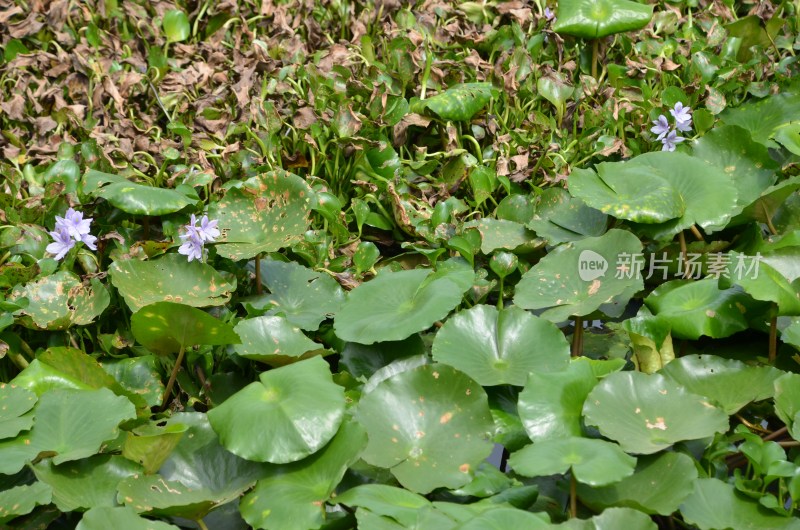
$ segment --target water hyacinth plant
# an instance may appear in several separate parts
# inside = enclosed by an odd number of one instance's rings
[[[279,2],[87,1],[0,4],[0,528],[308,530],[662,529],[800,529],[800,71],[798,2],[602,0]]]

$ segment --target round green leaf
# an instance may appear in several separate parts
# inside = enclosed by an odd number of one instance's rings
[[[777,129],[774,134],[774,139],[789,151],[796,155],[800,155],[800,122],[791,122]]]
[[[530,372],[555,372],[565,369],[569,361],[569,346],[562,332],[552,323],[534,316],[520,308],[512,307],[499,311],[493,306],[479,305],[452,316],[437,333],[432,346],[432,353],[435,361],[450,365],[467,374],[482,386],[509,384],[523,386]]]
[[[618,163],[599,163],[594,170],[577,168],[569,176],[570,193],[581,199],[590,206],[615,217],[641,223],[663,223],[679,217],[684,214],[686,207],[683,199],[678,191],[662,176],[648,167]]]
[[[777,415],[789,429],[790,434],[797,440],[800,439],[800,426],[797,422],[800,412],[800,375],[792,373],[786,373],[774,381],[774,407]]]
[[[187,39],[190,34],[190,23],[186,14],[182,11],[178,9],[172,9],[165,13],[162,20],[162,25],[168,42],[181,42]]]
[[[519,395],[518,408],[519,416],[530,439],[535,442],[551,439],[581,436],[583,432],[581,424],[583,406],[587,396],[597,383],[597,379],[593,373],[591,365],[586,358],[579,358],[568,365],[565,371],[550,373],[542,373],[534,372],[529,375],[525,387]]]
[[[283,530],[305,530],[320,527],[326,520],[326,504],[350,465],[355,463],[366,442],[366,435],[363,427],[354,422],[343,423],[339,432],[328,445],[309,458],[283,466],[267,466],[266,475],[240,503],[240,511],[247,522],[256,528],[279,528]]]
[[[460,530],[503,530],[514,529],[537,530],[548,530],[552,528],[548,521],[542,516],[523,510],[510,507],[498,507],[486,511],[476,516],[472,517],[459,527]]]
[[[537,235],[547,240],[550,245],[582,239],[586,237],[602,235],[606,230],[607,216],[600,211],[588,206],[581,199],[572,196],[562,188],[554,187],[545,189],[535,200],[535,212],[528,222],[527,227],[535,231]],[[575,169],[569,178],[573,179],[579,169]]]
[[[41,328],[53,330],[67,329],[69,326],[90,324],[103,312],[110,302],[110,296],[107,290],[99,280],[93,278],[87,283],[82,282],[76,275],[68,271],[60,271],[36,281],[13,289],[8,300],[13,301],[22,298],[28,298],[28,304],[20,313],[25,316],[19,322],[34,329]]]
[[[637,460],[626,454],[617,444],[598,439],[575,437],[543,440],[527,446],[511,455],[509,465],[520,475],[533,477],[567,473],[570,469],[577,482],[594,486],[602,486],[616,482],[632,474]]]
[[[175,414],[167,424],[167,428],[185,428],[186,432],[163,464],[157,475],[140,474],[123,480],[118,487],[118,500],[140,512],[199,519],[218,506],[231,502],[252,486],[265,470],[263,466],[237,457],[222,447],[204,415],[199,413]]]
[[[601,487],[578,486],[578,496],[584,504],[599,511],[608,507],[617,506],[633,508],[651,514],[669,515],[675,512],[681,504],[693,490],[698,474],[693,459],[683,453],[665,452],[657,455],[640,457],[634,474],[616,483]]]
[[[412,107],[413,112],[421,112],[420,107],[429,109],[444,120],[455,121],[465,121],[469,120],[489,103],[496,91],[488,81],[481,83],[466,83],[455,85],[440,93],[423,101],[417,102],[416,107]]]
[[[383,271],[374,279],[360,285],[350,292],[347,300],[335,317],[334,326],[337,336],[346,341],[370,344],[380,341],[400,340],[428,328],[438,320],[442,319],[461,302],[462,296],[472,285],[475,273],[469,268],[432,272],[425,269],[419,269],[396,272]]]
[[[538,247],[543,246],[544,241],[536,237],[536,234],[526,228],[524,224],[502,219],[497,219],[485,218],[478,221],[470,222],[464,224],[464,228],[476,228],[481,236],[481,252],[488,255],[495,250],[500,249],[513,250],[524,245],[530,245],[534,247]]]
[[[104,360],[102,367],[108,373],[125,389],[141,397],[145,402],[147,407],[152,407],[160,404],[164,391],[164,385],[160,374],[156,366],[156,356],[148,356],[111,360]]]
[[[76,527],[76,530],[107,530],[111,528],[116,528],[128,530],[179,530],[179,527],[162,522],[149,520],[141,517],[132,509],[128,507],[98,507],[87,511]]]
[[[661,152],[645,153],[625,162],[614,163],[619,166],[624,164],[631,172],[641,169],[658,175],[669,183],[679,194],[684,204],[685,210],[681,216],[666,222],[655,224],[639,224],[636,229],[652,239],[662,240],[669,239],[679,232],[695,224],[701,227],[708,233],[720,230],[727,225],[733,214],[738,213],[736,209],[738,194],[734,181],[724,170],[697,158],[678,152]]]
[[[591,391],[584,405],[585,422],[598,428],[603,435],[618,442],[626,452],[640,454],[652,454],[680,441],[704,438],[728,430],[728,417],[723,410],[716,407],[705,398],[692,393],[659,374],[648,375],[638,372],[617,372],[609,375]]]
[[[718,280],[711,278],[699,280],[673,280],[659,286],[643,301],[655,316],[656,320],[669,326],[674,337],[693,340],[703,336],[718,338],[726,337],[748,328],[746,309],[748,305],[752,305],[747,296],[739,289],[733,288],[722,290],[718,288]]]
[[[247,180],[239,187],[230,189],[220,201],[210,204],[208,216],[219,221],[218,227],[224,233],[220,243],[215,246],[220,256],[234,260],[248,259],[262,253],[277,251],[300,239],[307,229],[309,222],[309,216],[313,202],[313,192],[301,177],[282,170],[273,170]]]
[[[662,375],[696,394],[705,396],[711,399],[730,415],[737,412],[748,403],[773,397],[774,392],[774,382],[783,372],[772,367],[760,366],[750,366],[735,360],[722,358],[715,355],[690,355],[673,360],[660,371]]]
[[[323,349],[322,345],[314,342],[305,335],[299,328],[292,325],[286,318],[277,316],[264,316],[240,321],[234,329],[241,339],[241,344],[235,346],[234,351],[239,355],[246,358],[266,363],[272,366],[281,366],[306,357],[308,352],[316,352]]]
[[[288,322],[305,330],[314,331],[318,329],[321,322],[335,314],[344,301],[344,293],[337,281],[326,273],[314,271],[295,263],[266,259],[261,261],[261,281],[270,293],[248,298],[242,301],[267,314],[284,316]]]
[[[412,527],[416,520],[420,509],[431,506],[430,501],[420,495],[411,492],[405,489],[383,484],[370,483],[357,486],[346,491],[336,497],[336,502],[345,506],[363,508],[378,515],[390,517],[400,523],[406,528]]]
[[[4,383],[0,383],[0,439],[16,437],[20,432],[29,430],[33,424],[33,415],[29,413],[36,403],[38,398],[36,394],[22,387]]]
[[[562,0],[558,3],[557,20],[553,29],[559,33],[590,39],[595,39],[618,33],[641,29],[650,22],[653,12],[651,6],[628,0]]]
[[[86,173],[83,178],[83,193],[105,199],[115,207],[127,213],[135,215],[160,216],[176,212],[192,204],[192,200],[185,195],[175,190],[148,186],[135,183],[123,177],[90,169]]]
[[[131,330],[137,341],[150,351],[163,355],[170,354],[194,345],[216,345],[235,344],[241,341],[230,325],[215,318],[202,310],[183,304],[168,302],[157,302],[140,308],[131,318]]]
[[[225,277],[210,266],[198,261],[187,262],[184,256],[177,254],[167,254],[156,260],[141,261],[136,259],[114,262],[108,267],[113,285],[117,288],[130,308],[134,312],[151,303],[164,301],[180,303],[195,307],[216,306],[224,304],[230,299],[232,293],[236,288],[236,283],[229,277]]]
[[[134,406],[127,398],[116,395],[108,389],[103,388],[96,390],[78,390],[62,389],[50,391],[41,396],[35,410],[35,422],[32,431],[32,445],[41,451],[54,452],[53,463],[58,464],[91,456],[99,451],[103,442],[114,439],[118,436],[118,426],[121,422],[136,418]]]
[[[117,486],[121,480],[143,472],[141,466],[121,456],[96,455],[89,458],[57,465],[48,460],[36,464],[33,469],[38,479],[51,487],[53,492],[52,500],[62,512],[81,511],[101,506],[117,506]]]
[[[625,301],[644,287],[642,277],[632,273],[632,257],[642,252],[642,243],[630,232],[613,229],[599,237],[584,239],[557,247],[526,272],[516,287],[514,302],[517,306],[527,309],[548,309],[541,313],[541,317],[554,322],[566,320],[572,315],[581,316],[587,315],[600,308],[614,313],[610,308],[601,306],[612,303],[617,299]],[[627,265],[621,261],[627,255]]]
[[[734,528],[738,530],[765,530],[774,529],[793,530],[800,529],[800,520],[781,516],[760,506],[757,502],[739,496],[733,486],[714,478],[703,478],[696,481],[694,491],[686,500],[681,507],[681,513],[686,521],[697,526],[702,530],[707,530],[727,528]]]
[[[208,419],[223,445],[233,453],[244,458],[262,462],[285,463],[299,460],[317,451],[335,435],[343,418],[345,402],[343,388],[333,383],[328,365],[320,356],[312,358],[262,373],[259,381],[250,384],[217,407],[208,412]]]
[[[173,424],[162,426],[149,423],[138,427],[127,433],[122,450],[123,457],[143,465],[145,474],[153,474],[158,470],[180,441],[188,427],[180,424]]]
[[[782,330],[781,339],[784,343],[793,345],[800,350],[800,320],[795,320],[794,322]]]
[[[759,198],[763,192],[775,183],[779,166],[770,156],[765,146],[752,140],[748,132],[735,125],[726,125],[721,127],[717,127],[692,142],[694,156],[722,169],[733,180],[738,193],[737,204],[741,210]]]
[[[28,514],[32,512],[36,506],[50,504],[52,492],[48,485],[41,482],[35,482],[30,485],[17,486],[0,492],[0,524],[6,523],[19,516]]]
[[[749,131],[754,141],[770,147],[779,147],[770,139],[777,129],[791,122],[800,120],[800,105],[796,93],[784,92],[759,100],[753,99],[735,108],[729,109],[721,115],[722,121],[727,124],[737,125]]]
[[[727,269],[727,278],[722,282],[740,285],[753,299],[777,303],[779,315],[800,315],[800,283],[798,279],[800,275],[800,247],[785,247],[765,255],[760,255],[753,257],[734,252],[730,252],[730,262]]]
[[[493,422],[488,406],[486,394],[480,386],[464,374],[446,365],[430,363],[397,374],[382,382],[373,390],[362,397],[357,410],[357,419],[367,429],[369,443],[362,457],[367,463],[389,469],[404,487],[419,493],[426,493],[438,487],[457,488],[470,481],[472,472],[491,451],[488,433],[493,430]]]

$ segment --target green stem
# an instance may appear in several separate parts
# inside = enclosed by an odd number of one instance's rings
[[[185,348],[182,344],[177,359],[171,374],[166,388],[162,398],[161,409],[165,409],[170,396],[179,370],[184,356]]]
[[[260,254],[257,254],[255,258],[255,271],[256,295],[262,295],[261,271],[260,266]]]
[[[499,295],[497,305],[498,310],[503,310],[504,304],[503,300],[504,294],[504,277],[500,277],[499,280]]]
[[[599,43],[598,39],[592,39],[592,76],[597,80],[597,69],[599,50]]]
[[[569,497],[570,507],[570,518],[577,518],[577,483],[573,470],[570,477],[570,493]]]

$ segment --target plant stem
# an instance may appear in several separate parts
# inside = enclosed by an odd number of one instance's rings
[[[773,440],[780,437],[788,432],[788,426],[784,426],[771,433],[763,438],[764,441],[768,441]]]
[[[577,482],[573,471],[571,474],[570,481],[570,518],[577,518]]]
[[[778,233],[776,229],[771,220],[771,218],[767,210],[766,205],[762,202],[761,204],[767,226],[769,230],[772,235],[777,235]]]
[[[262,295],[261,271],[260,266],[260,254],[257,254],[255,258],[255,271],[256,295]]]
[[[705,242],[704,238],[695,224],[692,224],[690,228],[691,231],[698,241],[702,241]]]
[[[769,348],[768,359],[770,364],[774,364],[776,359],[777,351],[777,304],[773,304],[773,314],[770,323],[769,344]]]
[[[572,357],[578,357],[582,355],[583,329],[583,321],[582,317],[576,316],[574,320],[574,330],[572,343],[571,352]]]
[[[687,246],[684,234],[682,230],[678,235],[679,239],[680,249],[682,261],[686,268],[684,271],[684,278],[688,277],[689,270],[687,264],[687,259],[688,253]]]
[[[598,39],[592,39],[592,77],[597,79],[597,67],[599,51],[599,44]]]
[[[504,277],[500,277],[499,280],[499,295],[497,305],[497,309],[502,310],[503,310],[504,282]]]
[[[202,518],[200,518],[196,520],[196,522],[201,530],[208,530],[208,528],[206,524],[204,522]]]
[[[184,356],[185,351],[185,347],[181,346],[180,350],[170,377],[162,399],[161,407],[162,411],[165,408],[170,396],[179,370]]]

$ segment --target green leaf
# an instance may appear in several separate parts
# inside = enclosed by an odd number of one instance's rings
[[[338,311],[344,301],[344,293],[336,280],[326,273],[314,271],[293,262],[284,262],[265,258],[261,263],[261,282],[271,293],[244,299],[245,304],[260,310],[266,310],[266,314],[283,316],[293,325],[305,330],[316,331],[323,320],[332,316]]]
[[[178,9],[172,9],[165,13],[162,20],[162,24],[168,43],[181,42],[187,39],[190,34],[190,23],[186,14],[182,11]]]
[[[234,351],[240,356],[268,364],[272,366],[282,366],[310,356],[323,349],[322,345],[311,340],[297,327],[293,326],[286,318],[277,316],[264,316],[240,321],[234,329],[241,339],[241,344],[234,346]]]
[[[109,305],[110,296],[107,290],[99,280],[93,278],[86,283],[82,282],[76,275],[68,271],[60,271],[36,281],[13,289],[8,299],[12,302],[22,298],[28,299],[28,305],[19,312],[27,317],[21,320],[23,324],[34,329],[41,328],[53,330],[61,330],[76,325],[87,325],[94,321]]]
[[[467,83],[456,85],[426,100],[417,102],[417,106],[412,105],[412,112],[419,112],[424,108],[431,110],[444,120],[453,121],[467,121],[485,107],[497,92],[489,82],[482,83]]]
[[[518,408],[519,416],[530,439],[535,442],[552,439],[582,436],[582,409],[587,396],[597,383],[597,379],[593,373],[591,365],[586,358],[579,358],[568,365],[565,371],[550,373],[531,373],[524,388],[519,396]]]
[[[76,530],[107,530],[111,528],[116,528],[128,530],[180,530],[177,526],[172,525],[162,522],[149,520],[141,517],[132,509],[128,507],[99,507],[87,511],[76,527]]]
[[[774,139],[792,153],[796,155],[800,155],[800,122],[792,122],[777,129],[774,134]]]
[[[463,294],[473,285],[474,273],[470,268],[464,267],[456,270],[435,272],[419,269],[396,272],[383,271],[374,279],[360,285],[350,292],[345,303],[335,317],[334,328],[338,337],[346,341],[370,344],[380,341],[400,340],[428,328],[438,320],[442,319],[461,302]]]
[[[125,458],[142,465],[146,474],[152,474],[158,471],[160,467],[180,441],[188,427],[180,424],[173,424],[161,426],[152,423],[148,423],[138,427],[127,433],[122,449],[122,453]]]
[[[628,0],[562,0],[558,3],[557,20],[553,28],[556,32],[588,39],[596,39],[613,34],[641,29],[649,23],[652,17],[653,11],[651,6]]]
[[[785,204],[787,200],[796,190],[800,189],[800,176],[794,176],[782,181],[775,185],[768,188],[751,204],[744,209],[741,214],[734,218],[732,224],[740,224],[749,220],[755,220],[761,223],[771,223],[778,210]]]
[[[706,278],[701,280],[673,280],[663,284],[651,292],[644,302],[655,317],[643,317],[666,325],[670,328],[673,336],[677,338],[696,340],[701,336],[716,338],[726,337],[748,328],[746,315],[747,307],[752,305],[747,296],[738,288],[722,289],[718,288],[718,279]]]
[[[795,92],[784,92],[759,100],[751,100],[737,107],[726,110],[721,116],[722,122],[726,124],[736,125],[750,132],[753,140],[769,147],[779,147],[770,139],[777,129],[791,122],[800,120],[800,102]]]
[[[367,463],[389,469],[403,486],[415,492],[426,493],[438,487],[456,488],[470,482],[472,472],[491,451],[491,444],[487,439],[493,425],[486,394],[480,386],[465,375],[446,365],[430,363],[397,374],[383,381],[362,397],[357,409],[357,419],[367,429],[369,443],[362,457]]]
[[[176,254],[167,254],[156,260],[141,261],[133,259],[113,262],[109,267],[112,284],[119,290],[129,307],[134,312],[149,304],[165,301],[185,304],[194,307],[217,306],[227,303],[236,287],[236,282],[229,276],[223,276],[212,267],[198,261],[187,262],[184,256]]]
[[[464,224],[464,228],[476,228],[481,236],[481,252],[488,255],[495,250],[500,249],[514,250],[523,245],[530,245],[534,247],[538,247],[543,246],[544,241],[536,237],[536,234],[526,228],[524,224],[512,221],[497,219],[485,218],[478,221],[470,222]]]
[[[514,307],[498,311],[494,306],[479,305],[452,316],[437,333],[432,346],[433,359],[461,370],[483,386],[509,384],[523,386],[530,372],[557,372],[566,368],[569,361],[569,346],[562,332],[552,323],[534,316],[524,310]]]
[[[583,239],[579,241],[562,245],[544,257],[525,274],[517,285],[513,303],[525,309],[547,309],[540,316],[554,322],[563,321],[573,315],[582,316],[590,314],[605,304],[620,300],[623,306],[632,295],[643,288],[643,281],[640,275],[630,274],[630,262],[628,271],[610,269],[625,255],[629,257],[642,252],[642,243],[630,232],[614,229],[599,237]],[[619,314],[624,307],[615,312],[607,306],[605,310]]]
[[[632,474],[637,460],[626,454],[617,444],[598,439],[575,437],[543,440],[527,446],[511,455],[508,463],[517,474],[533,477],[566,474],[569,470],[579,483],[595,486],[603,486],[616,482]]]
[[[0,383],[0,439],[16,437],[20,432],[29,430],[33,424],[33,415],[29,413],[36,403],[38,398],[36,394],[24,388],[10,384]]]
[[[244,497],[240,504],[240,511],[247,522],[256,528],[279,528],[283,530],[304,530],[320,527],[326,520],[326,503],[350,466],[355,463],[366,442],[366,435],[363,427],[354,422],[343,423],[338,434],[323,449],[306,459],[284,466],[267,466],[266,477],[259,481],[253,491]]]
[[[686,500],[681,507],[681,513],[686,521],[697,526],[702,530],[729,528],[734,528],[738,530],[800,529],[800,521],[796,518],[788,518],[780,516],[764,508],[757,503],[740,497],[732,486],[714,478],[701,478],[696,481],[694,491]]]
[[[538,514],[534,514],[527,511],[509,507],[498,507],[486,511],[476,516],[470,517],[465,523],[458,527],[461,530],[502,530],[515,529],[536,530],[547,530],[551,528],[548,519]]]
[[[388,365],[394,360],[426,354],[426,348],[419,334],[415,334],[401,341],[380,342],[367,345],[350,342],[346,343],[341,353],[340,366],[344,367],[350,374],[357,378],[362,377],[370,377],[378,370]]]
[[[135,215],[160,216],[176,212],[194,203],[190,198],[175,190],[159,188],[138,184],[130,181],[123,177],[90,169],[83,177],[83,193],[105,199],[115,207],[127,213]]]
[[[351,507],[363,508],[379,515],[389,517],[397,521],[405,528],[410,528],[415,522],[420,509],[431,506],[430,502],[422,496],[404,489],[383,484],[363,484],[348,490],[336,497],[336,503]]]
[[[333,383],[328,365],[320,356],[312,358],[262,373],[258,381],[250,384],[217,407],[208,412],[209,422],[220,438],[222,445],[235,454],[244,458],[261,462],[284,463],[297,461],[317,451],[335,435],[343,419],[345,402],[343,388]],[[269,425],[269,429],[264,429],[263,425]]]
[[[765,146],[752,140],[748,132],[735,125],[726,125],[714,129],[692,142],[693,155],[723,170],[733,181],[737,190],[737,208],[743,209],[759,198],[763,192],[775,183],[779,166],[770,156]]]
[[[223,345],[240,343],[239,338],[231,325],[215,318],[202,310],[183,304],[168,302],[157,302],[140,308],[131,318],[131,331],[138,342],[152,352],[163,355],[171,354],[195,345]]]
[[[603,435],[618,442],[626,452],[638,454],[651,454],[666,448],[679,441],[700,439],[728,430],[728,417],[723,410],[716,407],[705,398],[690,392],[659,374],[648,375],[638,372],[616,372],[607,376],[591,391],[584,405],[584,414],[586,423],[597,427]]]
[[[583,503],[598,511],[614,506],[634,508],[649,514],[658,514],[667,516],[675,512],[683,501],[692,493],[698,473],[692,458],[682,453],[674,452],[665,452],[660,454],[640,457],[635,472],[631,475],[614,484],[598,487],[578,486],[578,496]]]
[[[800,315],[800,282],[797,281],[800,276],[800,247],[785,247],[764,255],[760,254],[754,257],[747,256],[734,252],[729,253],[730,257],[726,278],[720,283],[740,285],[750,296],[757,300],[777,303],[779,315]]]
[[[274,170],[246,180],[240,187],[229,189],[223,198],[209,206],[208,216],[219,221],[218,227],[223,232],[223,236],[216,248],[220,256],[234,260],[250,259],[262,253],[278,251],[299,240],[308,228],[310,211],[315,202],[313,192],[303,179],[291,173],[281,170]]]
[[[774,406],[776,414],[784,423],[788,428],[790,433],[795,440],[800,440],[800,398],[800,375],[792,373],[786,373],[774,381]]]
[[[596,166],[596,170],[576,169],[569,176],[570,193],[581,199],[589,205],[615,217],[641,223],[663,223],[683,215],[686,207],[679,191],[672,186],[669,181],[651,168],[638,165],[615,163],[601,163]]]
[[[52,500],[62,512],[79,511],[102,506],[117,506],[117,487],[121,480],[143,472],[141,466],[121,456],[97,455],[88,458],[57,465],[48,460],[36,464],[33,469],[38,479],[52,488]]]
[[[528,228],[535,231],[538,236],[544,238],[551,245],[578,240],[592,236],[600,236],[606,231],[607,221],[607,216],[598,210],[588,206],[580,199],[572,196],[562,188],[555,187],[545,189],[535,200],[535,212],[527,224]],[[572,175],[581,170],[575,169]]]
[[[17,486],[0,492],[0,524],[10,521],[21,515],[25,515],[32,512],[36,506],[50,504],[52,492],[49,486],[41,482],[36,482],[30,485]]]
[[[127,398],[115,395],[110,390],[103,388],[96,390],[74,390],[66,389],[52,390],[42,395],[35,409],[35,422],[31,434],[31,444],[41,451],[53,452],[57,454],[51,460],[56,464],[88,457],[98,452],[104,442],[115,439],[118,435],[118,426],[121,422],[136,418],[135,410],[132,404]]]
[[[147,407],[152,407],[160,404],[164,391],[164,385],[156,365],[156,356],[143,356],[139,357],[111,360],[104,360],[102,367],[108,373],[125,389],[141,397],[145,402]]]
[[[628,508],[610,508],[605,510],[602,514],[595,516],[590,519],[584,520],[573,518],[564,523],[557,525],[552,525],[552,530],[658,530],[656,524],[645,514],[636,510]]]
[[[774,382],[783,372],[772,367],[762,366],[749,366],[735,360],[722,358],[715,355],[690,355],[673,360],[659,372],[677,384],[696,394],[705,396],[711,399],[729,415],[736,413],[748,403],[771,398],[774,392]]]

